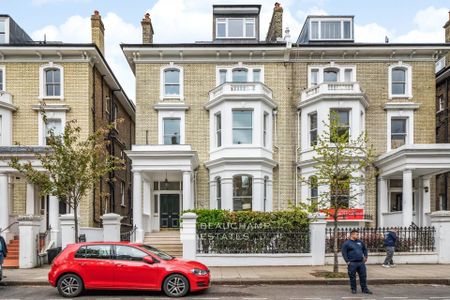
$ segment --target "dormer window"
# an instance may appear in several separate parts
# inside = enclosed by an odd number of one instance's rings
[[[255,18],[218,18],[216,21],[216,38],[255,38]]]
[[[305,22],[297,42],[301,44],[318,41],[342,41],[351,42],[354,40],[353,27],[353,16],[309,16]]]
[[[5,20],[1,20],[0,18],[0,43],[6,43],[6,24]]]

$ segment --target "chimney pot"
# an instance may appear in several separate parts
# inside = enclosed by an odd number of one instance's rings
[[[150,19],[150,13],[146,13],[145,15],[145,19]]]
[[[94,15],[99,16],[100,14],[98,10],[94,10]]]

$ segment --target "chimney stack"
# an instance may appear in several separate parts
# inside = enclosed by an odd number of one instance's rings
[[[100,50],[103,55],[105,54],[104,43],[104,33],[105,29],[99,11],[95,10],[92,16],[91,17],[91,27],[92,43],[96,44],[97,46]]]
[[[449,18],[448,20],[443,27],[445,31],[445,43],[450,43],[450,10],[449,13]],[[450,51],[449,51],[446,56],[446,66],[450,66]]]
[[[141,22],[142,30],[142,43],[145,44],[152,44],[153,42],[153,38],[154,32],[149,12],[148,14],[147,12]]]
[[[274,6],[274,8],[272,18],[269,27],[266,39],[266,42],[274,42],[283,41],[283,9],[280,4],[281,3],[276,2]]]

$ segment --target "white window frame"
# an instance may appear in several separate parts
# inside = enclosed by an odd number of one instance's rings
[[[10,21],[8,17],[0,17],[0,21],[4,21],[5,26],[5,44],[9,44],[10,38]]]
[[[228,82],[232,82],[232,71],[235,69],[247,69],[247,83],[264,83],[264,66],[260,65],[256,65],[252,66],[244,65],[240,63],[236,65],[218,66],[216,66],[216,86],[218,86],[222,84],[220,81],[220,71],[225,69],[226,73],[226,83]],[[259,70],[260,72],[260,81],[256,82],[254,82],[253,70]]]
[[[391,122],[393,118],[398,118],[398,119],[402,118],[406,119],[406,132],[405,145],[409,145],[414,143],[414,112],[413,108],[408,110],[388,110],[387,115],[387,151],[391,151],[392,150],[391,143]]]
[[[263,147],[268,148],[269,148],[269,135],[270,129],[269,131],[270,117],[270,113],[266,111],[263,111],[263,132],[262,141]]]
[[[388,69],[388,97],[389,99],[400,98],[406,98],[410,99],[413,97],[412,94],[412,69],[411,65],[403,63],[404,62],[400,61],[398,63],[390,65]],[[406,72],[406,78],[405,94],[392,94],[392,71],[396,68],[401,68],[405,70]]]
[[[249,145],[253,145],[255,141],[254,128],[255,130],[255,111],[254,109],[250,109],[244,108],[245,109],[239,108],[233,108],[231,111],[231,139],[232,145],[237,146],[243,146],[245,147]],[[249,143],[245,143],[237,144],[239,143],[234,143],[234,129],[235,131],[234,122],[234,111],[238,112],[242,111],[251,112],[252,121],[251,134],[251,142]],[[235,129],[242,129],[247,130],[251,128],[243,128],[240,127]]]
[[[328,118],[328,122],[330,122],[331,114],[332,111],[347,111],[348,113],[349,122],[348,127],[348,142],[350,143],[351,140],[353,135],[352,133],[353,123],[353,108],[351,107],[335,107],[333,106],[329,108],[329,114],[330,118]]]
[[[233,17],[226,17],[222,18],[216,18],[215,34],[215,38],[218,39],[255,39],[256,37],[256,25],[257,23],[255,18],[253,17],[243,17],[239,18]],[[229,37],[229,31],[228,33],[229,24],[229,20],[243,20],[243,36],[237,37]],[[252,36],[246,36],[246,27],[247,23],[253,23],[253,31]],[[218,28],[219,24],[225,24],[225,36],[219,37],[218,34]]]
[[[330,40],[335,41],[335,40],[352,41],[354,38],[354,32],[353,19],[349,18],[310,18],[308,26],[309,26],[309,40],[314,41],[328,41]],[[323,39],[322,36],[321,32],[322,26],[322,22],[335,22],[337,21],[341,22],[340,23],[340,28],[341,34],[340,38],[328,39]],[[350,38],[344,38],[344,22],[346,22],[347,21],[351,22],[350,23]],[[313,38],[312,33],[312,22],[318,22],[318,35],[317,33],[318,38]]]
[[[336,83],[351,83],[356,82],[356,65],[340,65],[333,63],[325,65],[312,65],[308,66],[308,88],[316,87],[324,82],[324,71],[327,69],[336,69],[339,71],[338,76],[338,80]],[[313,85],[312,80],[312,71],[317,69],[318,73],[317,80],[317,84]],[[352,70],[351,78],[350,82],[345,81],[345,70]],[[335,82],[326,82],[329,83],[333,83]]]
[[[308,121],[307,119],[308,125],[308,148],[312,148],[313,147],[312,143],[311,134],[312,130],[311,125],[311,117],[312,115],[316,115],[316,120],[317,124],[316,131],[316,144],[319,136],[318,128],[319,126],[318,113],[317,111],[313,111],[307,114]]]
[[[222,178],[219,176],[218,175],[215,179],[216,187],[215,195],[216,201],[216,205],[217,209],[222,209],[223,205],[223,200],[222,202],[223,197],[222,182]]]
[[[0,82],[1,86],[0,87],[0,91],[6,91],[6,67],[4,65],[0,65],[0,72],[2,72],[2,81]]]
[[[4,115],[0,114],[0,146],[4,146],[3,143],[3,126],[4,128],[3,123],[3,116]]]
[[[64,67],[60,65],[49,62],[48,64],[42,65],[40,66],[39,71],[39,99],[43,100],[44,99],[56,99],[63,100],[64,98]],[[45,71],[48,69],[59,69],[60,73],[60,96],[47,96],[46,93],[46,80]]]
[[[223,117],[221,111],[220,111],[214,114],[214,118],[215,142],[215,147],[218,148],[222,147],[223,145]],[[219,128],[218,117],[219,115],[220,117],[220,130]],[[220,142],[219,140],[219,131],[220,133]]]
[[[40,111],[38,114],[38,140],[39,146],[46,146],[46,140],[47,134],[46,129],[46,125],[43,118],[43,115]],[[61,123],[62,129],[63,131],[66,125],[66,112],[64,111],[46,111],[46,118],[49,119],[61,119]]]
[[[184,101],[184,68],[181,66],[172,64],[166,65],[160,68],[160,100],[162,101],[166,99],[177,99],[181,101]],[[180,83],[179,91],[179,95],[166,95],[165,92],[165,71],[170,69],[174,69],[179,71],[180,78],[179,79],[179,85]]]
[[[160,145],[164,145],[164,125],[163,120],[166,118],[179,118],[180,120],[180,145],[186,144],[185,143],[185,111],[177,111],[163,110],[159,110],[158,113],[158,144]],[[165,145],[168,146],[178,146],[176,145]]]

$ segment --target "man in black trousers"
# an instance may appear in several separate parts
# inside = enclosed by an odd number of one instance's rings
[[[359,233],[357,229],[353,229],[350,234],[350,238],[343,244],[342,249],[342,254],[344,259],[348,266],[348,273],[350,280],[351,290],[352,294],[357,294],[356,277],[356,273],[358,273],[360,281],[361,288],[363,293],[368,294],[373,294],[367,287],[367,282],[366,263],[368,256],[368,252],[366,247],[364,243],[359,238]]]

